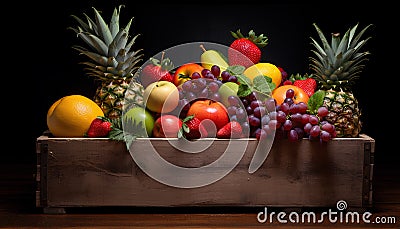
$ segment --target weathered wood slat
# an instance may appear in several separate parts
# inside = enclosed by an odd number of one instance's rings
[[[255,173],[249,174],[247,170],[258,141],[253,139],[241,140],[248,143],[245,154],[236,167],[226,176],[214,183],[203,187],[193,188],[176,188],[161,183],[148,176],[134,161],[124,143],[103,139],[71,138],[49,138],[43,135],[37,139],[38,145],[45,145],[44,150],[39,150],[38,168],[40,168],[40,178],[38,182],[41,197],[37,202],[37,207],[44,207],[113,206],[242,206],[313,207],[334,206],[338,200],[345,200],[349,206],[362,207],[372,203],[372,159],[375,140],[363,134],[360,138],[337,138],[325,144],[304,139],[296,144],[283,139],[275,142],[266,161]],[[182,152],[172,147],[166,139],[151,139],[152,144],[162,158],[175,165],[193,168],[209,164],[219,158],[229,142],[228,140],[217,140],[204,152],[194,154]],[[148,139],[137,139],[132,146],[145,154],[149,149],[145,147]],[[203,139],[205,145],[210,143],[211,139]]]

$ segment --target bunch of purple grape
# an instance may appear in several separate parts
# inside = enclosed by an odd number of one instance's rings
[[[256,92],[253,92],[248,95],[244,97],[230,96],[228,98],[228,104],[227,110],[230,120],[236,120],[241,124],[244,136],[245,137],[254,137],[258,139],[262,139],[268,136],[263,129],[264,126],[267,125],[270,119],[268,116],[275,111],[275,102],[271,104],[271,99],[267,99],[265,100],[258,97]]]
[[[299,140],[303,138],[308,138],[311,140],[319,140],[323,142],[326,142],[337,136],[336,134],[335,126],[324,119],[328,114],[329,112],[327,108],[323,106],[319,107],[316,114],[312,114],[308,113],[308,109],[307,104],[303,102],[295,103],[293,102],[294,92],[292,89],[288,89],[286,93],[286,97],[284,101],[281,105],[276,106],[276,118],[274,122],[276,124],[276,128],[278,136],[286,136],[289,141],[295,141]]]

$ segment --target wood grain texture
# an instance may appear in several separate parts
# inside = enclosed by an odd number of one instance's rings
[[[365,162],[370,162],[370,155],[366,158],[366,142],[370,148],[369,153],[374,153],[374,139],[364,135],[360,138],[336,139],[324,144],[307,140],[296,143],[288,142],[283,139],[275,142],[266,161],[254,174],[248,174],[248,167],[257,144],[257,140],[249,140],[244,156],[236,167],[226,176],[214,183],[203,187],[193,188],[176,188],[161,183],[151,178],[139,168],[131,156],[124,143],[111,141],[107,139],[62,139],[42,137],[38,138],[40,172],[37,206],[42,207],[56,207],[135,206],[236,206],[309,207],[327,207],[334,206],[338,200],[345,200],[349,206],[362,207],[366,205],[365,196],[365,185],[369,185],[370,174],[366,175]],[[227,147],[228,141],[224,140],[215,141],[205,152],[194,154],[185,153],[170,146],[166,139],[151,139],[151,143],[163,159],[174,164],[191,168],[207,165],[216,160]],[[137,139],[132,146],[146,155],[148,139]],[[210,140],[204,139],[204,144],[208,144]],[[189,179],[199,179],[195,176]]]

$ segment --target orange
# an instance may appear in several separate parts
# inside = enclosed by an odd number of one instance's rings
[[[286,97],[286,91],[289,89],[293,89],[295,93],[294,92],[294,97],[293,99],[295,103],[303,102],[307,104],[309,97],[305,91],[299,87],[294,85],[282,85],[274,90],[272,94],[272,96],[276,101],[278,105],[281,105],[284,101]]]
[[[276,87],[280,85],[282,80],[282,76],[281,72],[277,66],[271,63],[264,63],[260,62],[262,63],[258,63],[251,66],[246,69],[245,70],[243,74],[247,77],[252,80],[256,77],[260,75],[267,76],[271,78]]]
[[[80,95],[69,95],[61,98],[52,104],[47,113],[47,125],[49,129],[53,136],[58,137],[84,137],[89,128],[91,123],[96,117],[100,116],[104,116],[102,109],[92,100],[84,96]]]

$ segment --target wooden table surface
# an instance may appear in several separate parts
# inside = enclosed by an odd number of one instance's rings
[[[372,213],[371,220],[381,219],[388,220],[393,220],[397,222],[384,224],[372,223],[349,223],[332,223],[328,220],[324,220],[322,224],[314,223],[297,224],[293,223],[282,224],[276,220],[272,223],[267,222],[262,224],[257,221],[257,214],[264,209],[259,207],[249,208],[133,208],[80,208],[68,209],[66,214],[43,214],[42,209],[35,208],[34,183],[33,175],[35,170],[34,165],[27,163],[8,163],[0,166],[0,228],[130,228],[238,228],[261,227],[308,228],[349,228],[400,228],[400,168],[395,164],[388,163],[375,166],[374,181],[374,203],[372,208],[366,209],[357,209],[360,214],[367,211]],[[305,211],[302,209],[271,209],[277,212]],[[318,214],[330,209],[305,209],[309,211],[314,211]]]

